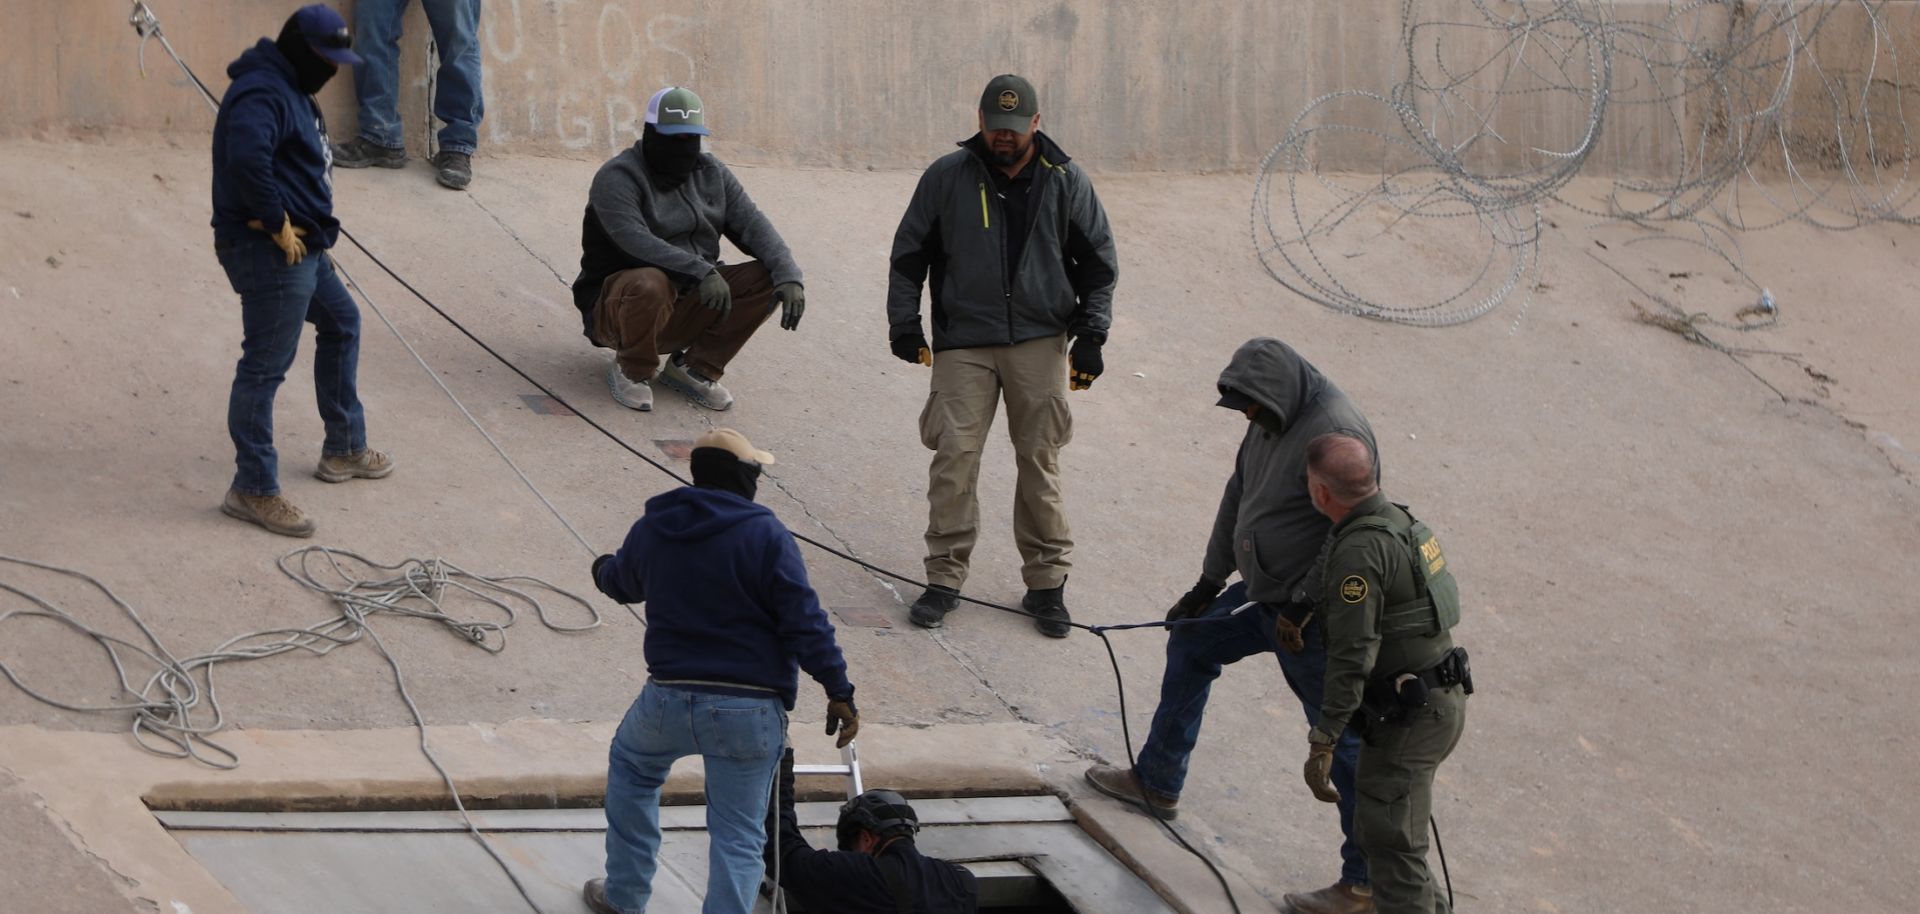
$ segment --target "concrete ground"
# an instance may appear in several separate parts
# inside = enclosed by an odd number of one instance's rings
[[[1078,547],[1068,597],[1077,619],[1101,624],[1157,618],[1191,583],[1244,420],[1211,406],[1214,379],[1235,345],[1255,334],[1288,338],[1356,398],[1380,435],[1388,490],[1440,530],[1461,580],[1479,693],[1463,747],[1442,771],[1436,806],[1464,910],[1820,911],[1895,906],[1920,889],[1903,849],[1920,837],[1920,776],[1909,760],[1920,674],[1912,616],[1920,424],[1914,231],[1893,225],[1836,235],[1796,226],[1742,238],[1747,263],[1784,307],[1783,325],[1739,342],[1801,355],[1732,358],[1633,319],[1643,295],[1586,255],[1589,250],[1683,307],[1728,317],[1753,296],[1702,250],[1615,244],[1623,233],[1565,211],[1546,240],[1542,288],[1468,326],[1427,331],[1341,317],[1285,292],[1253,260],[1245,218],[1249,176],[1098,176],[1119,239],[1122,271],[1106,377],[1073,400],[1077,435],[1062,457]],[[206,650],[243,631],[308,624],[329,611],[273,565],[295,543],[221,517],[217,507],[232,470],[223,409],[239,338],[237,303],[209,249],[205,151],[197,145],[4,143],[0,158],[0,553],[75,567],[104,579],[181,655]],[[810,310],[797,333],[765,328],[726,376],[740,403],[719,417],[665,392],[651,415],[613,405],[562,282],[574,274],[581,208],[593,162],[483,157],[470,194],[439,189],[425,168],[335,174],[339,214],[383,259],[534,376],[650,454],[723,421],[780,455],[762,496],[792,527],[909,574],[918,573],[927,456],[913,432],[927,377],[885,351],[886,251],[914,173],[738,169],[807,269]],[[585,591],[588,558],[368,312],[360,372],[372,440],[400,462],[393,478],[331,487],[305,475],[320,446],[305,350],[278,408],[283,485],[322,525],[316,541],[383,559],[438,555],[477,572],[529,574]],[[1043,639],[1022,619],[970,608],[937,634],[907,626],[901,592],[826,554],[806,554],[817,588],[837,616],[865,717],[892,726],[1027,723],[1080,759],[1124,758],[1108,659],[1095,638]],[[1255,657],[1219,681],[1182,807],[1185,833],[1268,899],[1333,880],[1337,824],[1298,781],[1306,728],[1272,662]],[[604,630],[559,636],[524,619],[495,657],[420,623],[382,627],[432,724],[617,720],[644,677],[638,625],[599,599]],[[573,418],[536,411],[530,390],[347,247],[338,258],[544,492],[597,549],[611,549],[665,478]],[[223,668],[217,681],[232,725],[253,731],[393,728],[408,723],[378,656],[360,648]],[[0,881],[35,911],[105,911],[96,898],[141,891],[68,842],[29,784],[0,769],[0,850],[32,865]],[[37,620],[0,626],[0,661],[31,687],[74,703],[113,699],[113,671],[92,643]],[[982,471],[984,535],[967,593],[1010,603],[1022,594],[1010,532],[1011,453],[995,441]],[[1350,260],[1373,277],[1414,289],[1446,270],[1444,226],[1402,226]],[[1114,634],[1136,741],[1145,733],[1165,638],[1149,631]],[[114,733],[126,720],[58,711],[0,688],[0,724]],[[0,577],[130,634],[102,599],[47,576],[0,567]],[[793,738],[818,750],[822,699],[804,689]],[[1067,787],[1079,767],[1048,764],[1045,777]],[[976,751],[954,726],[954,756]]]

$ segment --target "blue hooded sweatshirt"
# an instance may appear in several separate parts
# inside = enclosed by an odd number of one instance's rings
[[[645,603],[647,626],[643,650],[651,678],[691,690],[732,694],[777,693],[789,711],[795,706],[798,668],[804,668],[832,699],[851,698],[853,691],[830,621],[818,601],[791,533],[769,509],[734,493],[713,488],[683,487],[653,497],[612,560],[598,563],[594,584],[607,596],[624,604]]]
[[[217,242],[262,236],[245,223],[257,219],[268,232],[280,227],[283,213],[309,233],[303,240],[310,251],[333,247],[337,239],[339,223],[332,215],[331,186],[331,150],[317,103],[298,89],[294,67],[271,39],[263,38],[226,68],[231,81],[217,115],[213,135],[212,224]]]

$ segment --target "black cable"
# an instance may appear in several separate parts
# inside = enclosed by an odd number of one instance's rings
[[[1429,823],[1434,836],[1435,846],[1442,870],[1447,892],[1449,911],[1455,907],[1454,894],[1445,852],[1436,818],[1430,814]]]

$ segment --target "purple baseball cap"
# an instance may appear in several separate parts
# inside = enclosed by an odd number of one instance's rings
[[[292,22],[313,50],[323,58],[340,65],[360,65],[364,60],[351,50],[352,40],[347,24],[338,12],[323,4],[316,3],[301,7],[292,15]]]

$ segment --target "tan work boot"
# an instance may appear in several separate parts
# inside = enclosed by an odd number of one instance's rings
[[[1326,888],[1310,893],[1289,893],[1283,896],[1284,909],[1292,914],[1373,914],[1376,910],[1370,888],[1355,886],[1344,883],[1337,883]]]
[[[337,483],[356,478],[377,479],[388,475],[394,470],[394,462],[387,454],[368,448],[345,456],[322,456],[314,474],[317,478],[330,483]]]
[[[229,488],[223,501],[222,510],[226,515],[258,525],[274,533],[294,537],[311,537],[316,529],[315,522],[300,509],[281,495],[262,496],[248,495]]]
[[[1132,772],[1110,766],[1096,765],[1086,771],[1084,776],[1088,783],[1101,793],[1132,805],[1153,816],[1170,821],[1177,818],[1178,797],[1171,798],[1146,790]]]

